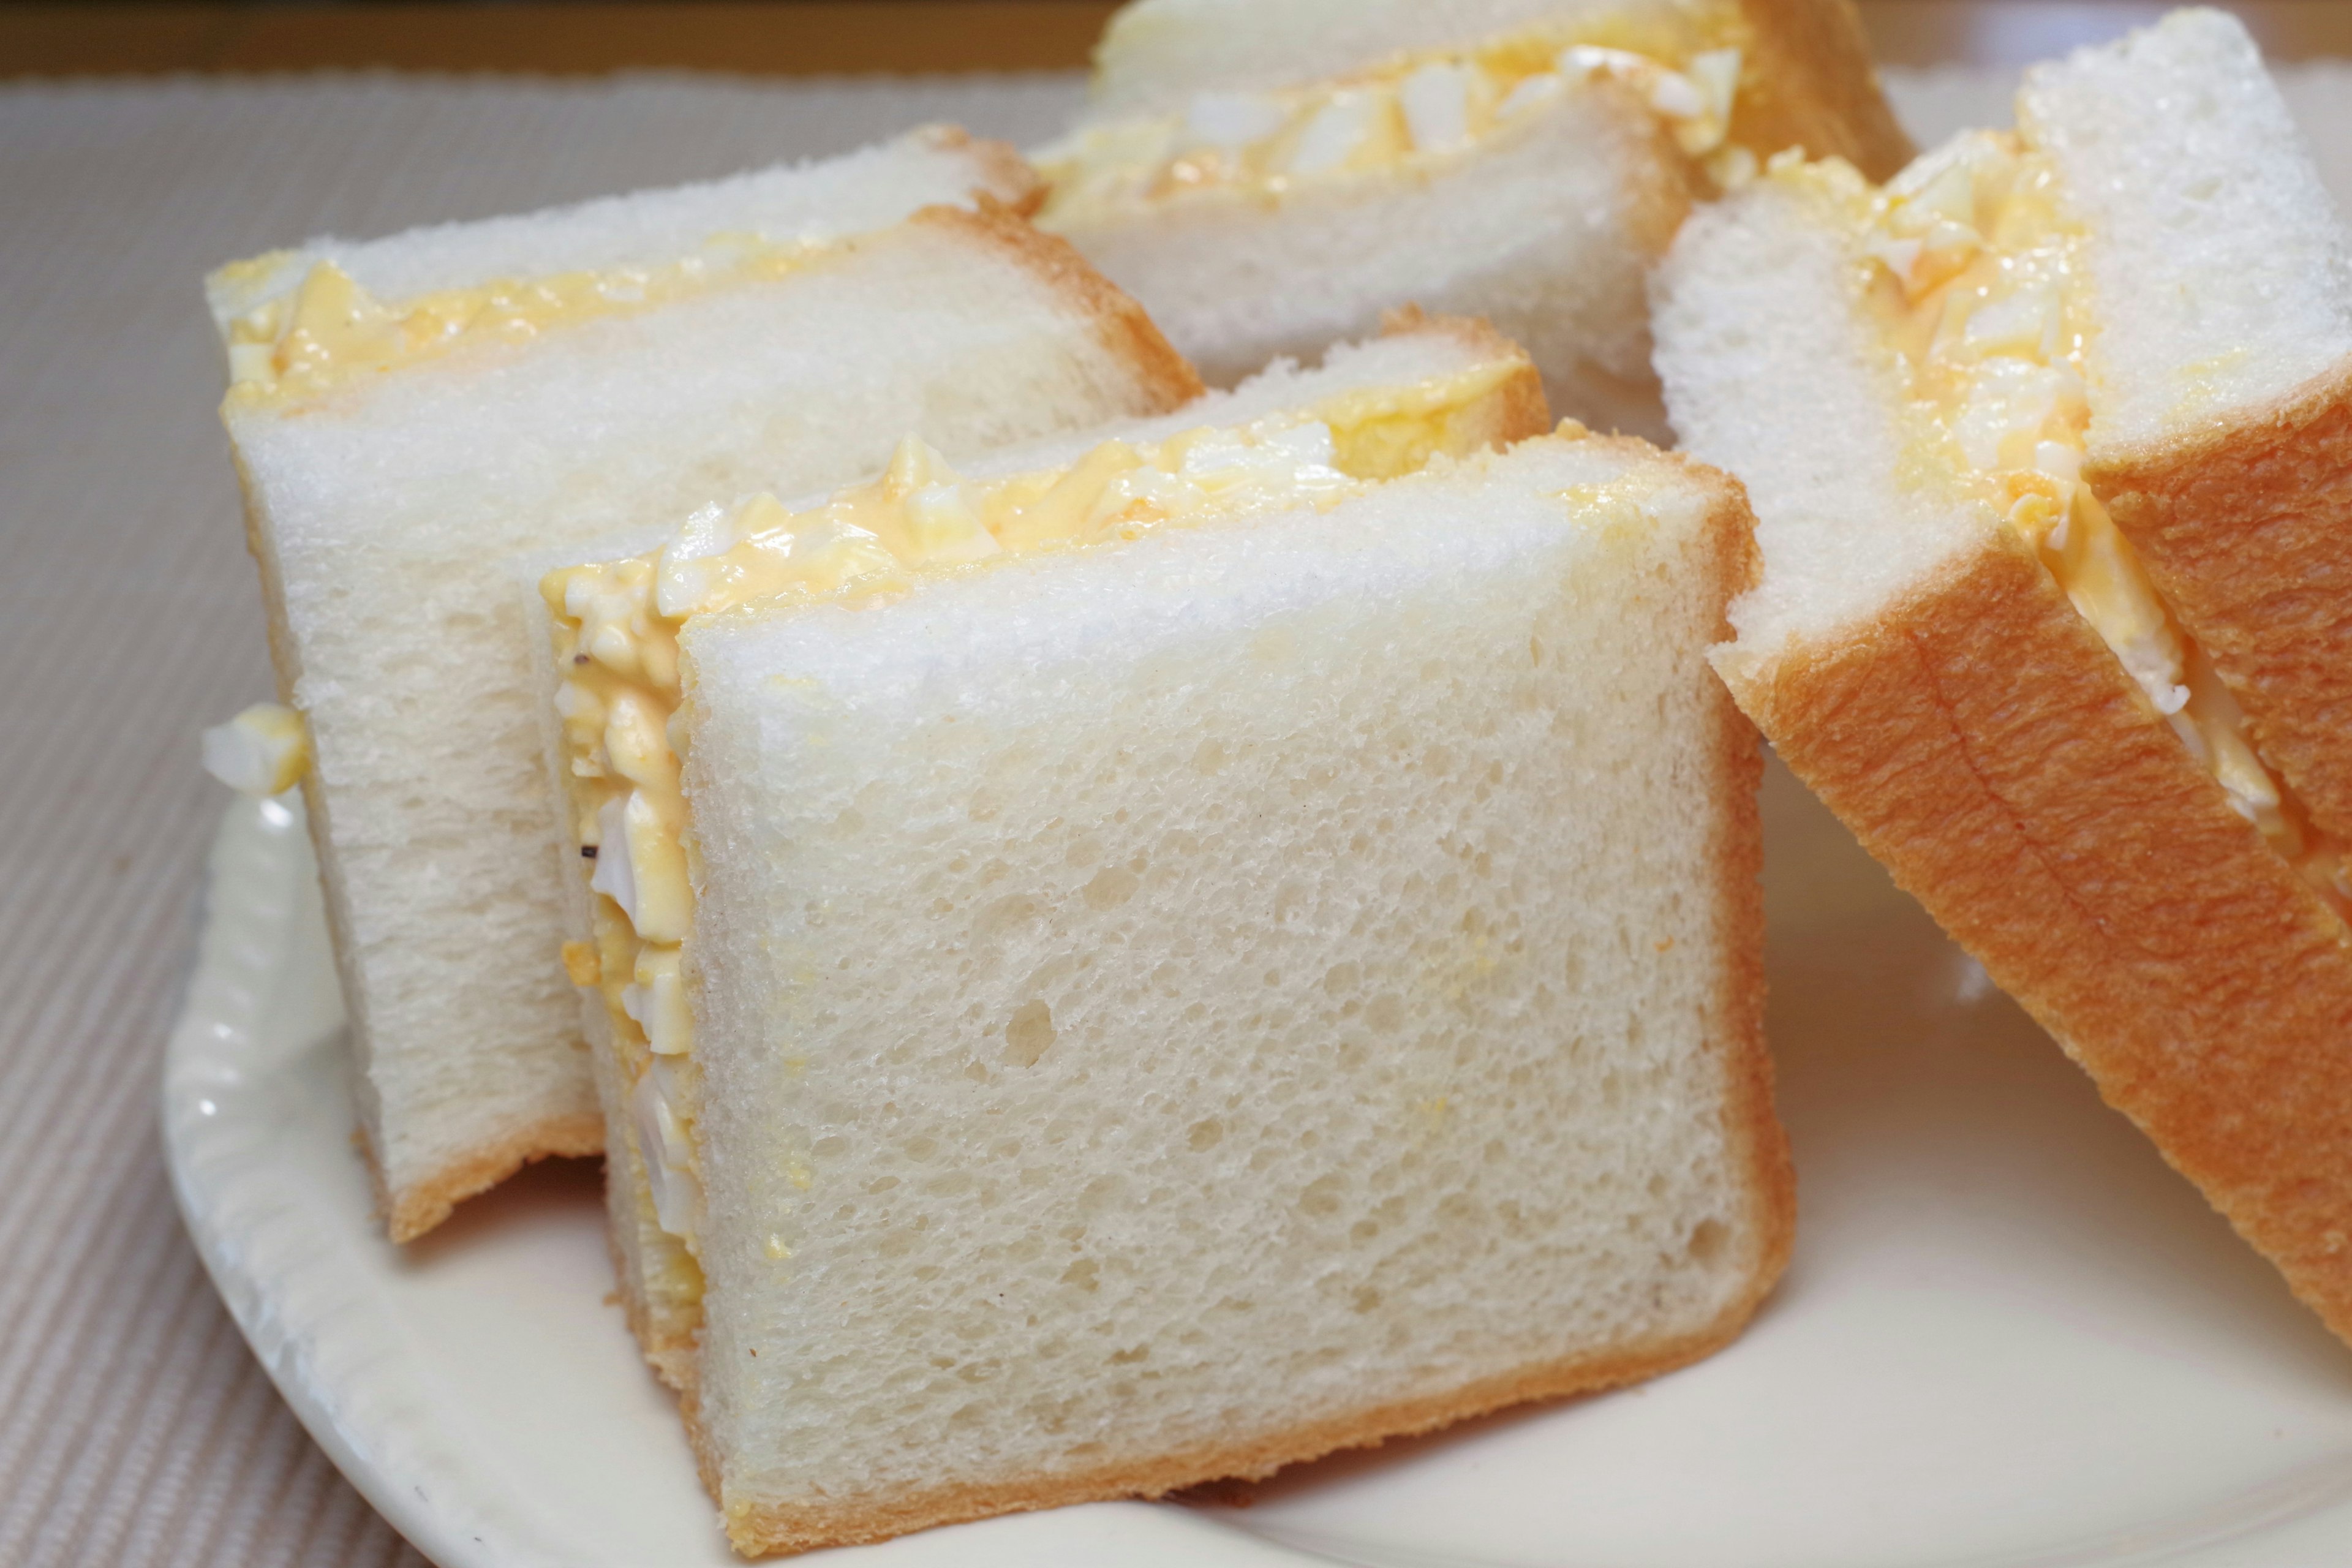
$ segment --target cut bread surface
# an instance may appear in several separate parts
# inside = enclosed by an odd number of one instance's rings
[[[1538,433],[1549,424],[1538,381],[1524,353],[1480,323],[1405,314],[1382,339],[1336,348],[1318,369],[1277,365],[1234,392],[1205,395],[1178,413],[992,453],[958,476],[927,446],[911,438],[875,481],[789,507],[766,495],[702,510],[671,538],[623,558],[555,569],[538,586],[548,624],[549,756],[556,790],[569,804],[573,929],[566,957],[583,994],[614,1153],[610,1193],[630,1320],[655,1366],[683,1390],[693,1379],[681,1355],[699,1326],[692,1024],[685,1001],[693,904],[688,816],[671,742],[679,699],[677,640],[691,621],[740,606],[840,592],[891,592],[917,574],[1294,504],[1309,496],[1326,504],[1374,480]]]
[[[430,1229],[457,1202],[539,1152],[593,1152],[602,1121],[558,950],[562,892],[530,677],[538,658],[507,576],[509,556],[613,531],[762,483],[799,489],[865,472],[910,427],[955,453],[1181,403],[1199,383],[1135,309],[1066,249],[1005,213],[935,205],[1017,199],[1027,177],[1005,149],[927,133],[869,154],[692,191],[624,198],[535,220],[506,220],[323,251],[380,308],[355,358],[291,310],[224,406],[262,573],[282,694],[305,715],[314,761],[306,784],[353,1039],[363,1125],[396,1238]],[[701,255],[719,209],[793,239],[790,265],[718,272],[657,300],[573,310],[583,295],[471,268],[564,268],[609,282],[668,243],[674,258]],[[223,283],[244,319],[299,299],[325,260],[268,285],[258,266]],[[520,340],[498,326],[553,300],[552,313]],[[836,193],[874,190],[845,201],[835,239],[814,243]],[[434,310],[402,312],[407,287],[433,290]],[[483,311],[444,309],[472,289]]]
[[[692,974],[707,1296],[694,1420],[730,1535],[744,1551],[796,1550],[982,1514],[1247,1474],[1526,1398],[1604,1385],[1700,1355],[1737,1331],[1786,1257],[1790,1191],[1760,1042],[1753,742],[1702,661],[1749,563],[1743,503],[1720,479],[1629,443],[1539,438],[1307,509],[924,580],[891,604],[706,616],[685,628],[687,784],[700,865]]]
[[[2084,350],[2129,329],[2130,313],[2098,283],[2066,148],[1977,134],[1930,154],[1880,193],[1836,168],[1782,166],[1688,226],[1661,275],[1655,301],[1662,378],[1687,448],[1742,477],[1757,509],[1764,579],[1731,613],[1739,636],[1716,657],[1743,708],[1872,851],[2029,1008],[2340,1334],[2352,1338],[2352,1267],[2337,1218],[2352,1191],[2352,1081],[2335,1046],[2352,1023],[2352,937],[2345,926],[2342,847],[2257,751],[2226,687],[2108,512],[2105,472],[2080,457],[2100,447],[2103,368]],[[2146,37],[2067,67],[2107,100],[2199,100],[2179,49],[2233,26],[2207,16],[2173,20],[2156,80],[2134,64]],[[2236,63],[2217,47],[2206,98],[2226,100]],[[2204,173],[2192,167],[2147,197],[2158,212]]]
[[[1487,317],[1534,352],[1558,407],[1598,425],[1661,430],[1643,319],[1642,281],[1696,193],[1791,142],[1890,171],[1907,149],[1880,99],[1851,12],[1839,4],[1392,6],[1314,4],[1261,7],[1244,16],[1228,5],[1144,2],[1115,16],[1101,50],[1098,112],[1038,159],[1054,188],[1039,220],[1071,238],[1147,305],[1212,379],[1230,380],[1276,353],[1298,353],[1365,330],[1381,310],[1405,301]]]

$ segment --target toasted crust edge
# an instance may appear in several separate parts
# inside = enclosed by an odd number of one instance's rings
[[[1744,77],[1759,84],[1734,123],[1734,140],[1763,157],[1791,145],[1801,146],[1810,157],[1841,156],[1875,183],[1888,179],[1910,160],[1915,150],[1883,93],[1860,18],[1851,0],[1739,0],[1739,7],[1749,26],[1753,58]]]
[[[604,1122],[601,1114],[582,1111],[534,1119],[440,1168],[436,1173],[395,1191],[385,1185],[373,1143],[362,1129],[360,1142],[373,1181],[391,1241],[403,1244],[416,1239],[446,1220],[457,1204],[492,1187],[527,1164],[546,1158],[597,1155],[604,1150]]]
[[[1760,658],[1718,656],[1718,668],[1785,760],[1927,910],[2088,1071],[2104,1099],[2138,1125],[2338,1336],[2352,1343],[2352,941],[2330,910],[2230,807],[2218,785],[2165,725],[2026,546],[2002,530],[1951,561],[1869,623]]]
[[[2333,836],[2352,840],[2352,363],[2323,374],[2274,404],[2180,438],[2102,458],[2086,474],[2181,624],[2204,649],[2241,702],[2259,749]]]
[[[1710,833],[1718,876],[1717,927],[1725,960],[1712,1046],[1726,1072],[1725,1131],[1751,1193],[1748,1262],[1742,1287],[1709,1322],[1696,1330],[1502,1373],[1438,1394],[1386,1403],[1237,1443],[1204,1445],[1143,1461],[1108,1466],[1070,1476],[940,1488],[911,1497],[805,1507],[743,1502],[722,1504],[722,1524],[738,1552],[755,1557],[875,1542],[937,1526],[1086,1501],[1156,1497],[1215,1479],[1262,1478],[1289,1465],[1425,1432],[1511,1405],[1597,1392],[1646,1379],[1703,1359],[1737,1338],[1781,1276],[1790,1255],[1795,1224],[1795,1173],[1772,1096],[1773,1066],[1764,1034],[1762,841],[1759,796],[1762,762],[1756,731],[1712,675],[1696,670],[1716,710],[1715,771],[1719,808]],[[1591,441],[1673,466],[1711,493],[1700,546],[1718,636],[1728,635],[1727,605],[1753,584],[1759,568],[1752,515],[1742,486],[1720,471],[1626,437],[1587,437]],[[684,1385],[679,1406],[706,1489],[722,1498],[718,1456],[700,1420],[698,1390]],[[1391,318],[1391,331],[1434,324],[1486,346],[1508,343],[1484,322],[1464,318],[1423,319],[1417,312]]]
[[[953,206],[921,208],[908,221],[961,234],[998,252],[1067,298],[1074,310],[1090,321],[1100,342],[1134,374],[1139,403],[1129,413],[1145,415],[1170,412],[1202,394],[1206,387],[1192,364],[1171,345],[1139,304],[1097,271],[1068,241],[1037,228],[999,203],[982,198],[977,211]]]

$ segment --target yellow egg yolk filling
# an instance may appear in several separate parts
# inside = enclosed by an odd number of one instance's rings
[[[820,241],[775,241],[747,234],[716,236],[693,253],[658,265],[574,271],[541,278],[500,279],[390,302],[380,300],[331,260],[314,261],[298,284],[233,318],[227,332],[232,401],[278,405],[305,403],[362,378],[434,360],[472,344],[517,343],[590,320],[648,310],[721,285],[783,276],[829,247]],[[285,253],[273,253],[223,268],[219,279],[257,287],[286,261]]]
[[[1181,113],[1139,117],[1090,127],[1034,155],[1052,188],[1041,224],[1150,204],[1213,189],[1273,200],[1303,184],[1341,174],[1426,169],[1527,121],[1581,82],[1607,78],[1633,91],[1668,127],[1685,153],[1707,158],[1719,179],[1729,184],[1755,166],[1746,149],[1727,145],[1747,37],[1745,20],[1735,6],[1693,15],[1606,17],[1507,36],[1464,47],[1402,55],[1364,71],[1289,90],[1200,93]]]

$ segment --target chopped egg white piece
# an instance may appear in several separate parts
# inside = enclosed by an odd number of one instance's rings
[[[697,1237],[702,1196],[685,1122],[677,1112],[672,1098],[673,1084],[658,1060],[633,1089],[631,1097],[632,1120],[658,1221],[664,1230],[691,1243]]]
[[[628,853],[625,815],[633,795],[614,796],[606,801],[597,815],[598,836],[594,844],[586,847],[595,848],[595,868],[589,883],[593,890],[613,900],[634,926],[637,917],[637,899],[632,859]]]
[[[1224,91],[1204,91],[1193,97],[1182,121],[1181,141],[1189,148],[1207,147],[1234,152],[1276,134],[1288,121],[1288,111],[1279,101],[1258,94]]]
[[[1471,103],[1477,79],[1475,65],[1433,61],[1418,68],[1404,79],[1399,89],[1399,101],[1412,148],[1427,152],[1449,152],[1467,145],[1472,139]]]
[[[278,795],[296,785],[310,763],[307,732],[300,714],[277,702],[252,705],[225,723],[206,729],[202,737],[203,765],[215,777],[240,793],[265,797]]]
[[[1311,175],[1337,171],[1350,161],[1373,137],[1391,106],[1386,95],[1372,89],[1349,90],[1334,96],[1306,125],[1285,164],[1291,174]]]
[[[1555,71],[1545,71],[1528,76],[1516,84],[1504,97],[1496,110],[1499,118],[1509,119],[1543,107],[1556,100],[1566,92],[1566,80]]]

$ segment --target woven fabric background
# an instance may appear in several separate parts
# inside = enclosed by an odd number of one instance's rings
[[[214,415],[222,375],[198,289],[208,267],[322,232],[372,235],[845,149],[920,120],[950,120],[1026,142],[1051,133],[1076,99],[1069,79],[766,86],[650,77],[585,85],[342,78],[281,81],[32,86],[0,89],[0,1564],[378,1565],[423,1563],[331,1468],[281,1403],[213,1294],[172,1203],[154,1126],[157,1059],[188,963],[201,859],[224,797],[197,767],[197,731],[273,690],[225,444]],[[2352,195],[2352,79],[2331,68],[2295,72],[2290,89],[2340,184]],[[2002,100],[2000,78],[1955,73],[1894,83],[1917,134],[1928,140]]]

